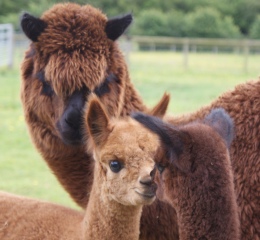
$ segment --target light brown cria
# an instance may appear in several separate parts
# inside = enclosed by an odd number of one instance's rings
[[[54,240],[66,239],[75,240],[101,240],[108,239],[119,240],[123,239],[134,240],[138,240],[140,232],[140,220],[143,205],[151,204],[155,200],[156,194],[156,185],[154,182],[154,156],[160,144],[158,137],[129,117],[125,119],[109,119],[108,114],[96,96],[92,96],[87,110],[85,114],[85,119],[84,123],[88,133],[87,141],[93,141],[93,146],[89,153],[94,156],[94,179],[89,198],[88,205],[84,213],[53,204],[17,196],[11,194],[0,192],[0,240],[7,240],[21,239],[32,240],[47,239]],[[155,114],[159,113],[155,110]]]

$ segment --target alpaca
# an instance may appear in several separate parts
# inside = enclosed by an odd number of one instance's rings
[[[61,184],[70,195],[82,208],[86,207],[93,178],[93,172],[91,156],[86,153],[83,145],[81,124],[82,120],[82,111],[88,101],[90,92],[95,92],[104,104],[110,116],[123,116],[128,115],[133,111],[148,111],[130,80],[125,61],[116,41],[122,34],[132,21],[132,16],[128,15],[108,20],[102,12],[88,5],[84,6],[68,3],[66,4],[58,4],[43,14],[41,18],[36,18],[28,14],[24,14],[21,19],[21,25],[25,34],[32,42],[22,63],[21,70],[22,81],[21,88],[21,96],[25,118],[33,143]],[[180,124],[202,119],[212,108],[223,107],[234,120],[236,128],[236,137],[230,149],[232,167],[241,223],[242,239],[251,239],[256,235],[260,236],[259,217],[260,213],[259,204],[260,179],[259,146],[260,141],[258,132],[260,131],[259,107],[260,103],[259,95],[260,89],[260,83],[258,81],[240,85],[233,91],[221,96],[209,106],[202,109],[195,113],[181,117],[171,117],[167,118],[172,124]],[[152,205],[144,207],[141,222],[141,239],[178,239],[178,233],[175,210],[169,205],[156,199]]]
[[[240,229],[238,212],[233,180],[233,176],[228,149],[233,138],[233,122],[223,109],[214,109],[204,120],[202,123],[196,122],[177,127],[166,123],[157,118],[148,116],[143,114],[135,114],[134,118],[160,137],[163,146],[158,152],[156,158],[157,171],[155,175],[155,180],[158,185],[157,197],[167,202],[176,210],[178,222],[180,240],[198,239],[225,240],[236,240],[240,239]]]
[[[141,124],[129,117],[125,119],[109,119],[108,114],[96,96],[91,96],[88,109],[86,111],[84,124],[87,131],[87,150],[93,155],[94,161],[94,176],[93,185],[90,193],[89,200],[85,213],[50,203],[42,202],[35,200],[0,192],[0,240],[24,239],[28,240],[37,239],[76,239],[92,239],[99,240],[108,239],[119,240],[124,239],[135,240],[139,239],[140,229],[140,220],[143,205],[150,204],[155,200],[155,194],[157,186],[154,182],[154,170],[155,165],[154,158],[156,151],[160,144],[158,136],[147,129],[141,126]],[[153,112],[157,116],[157,110]]]
[[[239,84],[236,88],[223,94],[209,105],[193,113],[177,117],[167,116],[165,120],[174,125],[183,125],[190,122],[202,120],[213,108],[223,108],[230,116],[233,120],[236,131],[235,137],[230,147],[230,156],[232,169],[234,177],[234,183],[241,226],[241,239],[249,240],[252,239],[260,239],[260,156],[260,89],[260,80]]]
[[[31,41],[30,47],[25,54],[21,67],[21,97],[25,118],[33,143],[61,184],[74,200],[84,209],[87,205],[93,178],[92,156],[86,152],[83,143],[82,118],[82,114],[91,92],[95,93],[106,107],[109,116],[114,117],[125,116],[134,111],[149,111],[134,88],[130,80],[125,61],[116,41],[123,33],[132,21],[131,14],[109,19],[99,10],[89,5],[81,6],[73,3],[55,4],[39,18],[26,13],[21,17],[21,26],[25,34]],[[166,231],[163,227],[175,213],[174,209],[170,208],[164,203],[156,200],[154,204],[144,208],[143,212],[149,215],[141,220],[141,236],[145,239],[158,239],[164,235],[166,239],[177,238],[177,225]],[[157,229],[155,233],[152,229]]]

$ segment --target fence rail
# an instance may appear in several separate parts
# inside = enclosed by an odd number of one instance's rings
[[[137,47],[137,49],[141,49],[144,47],[149,50],[153,51],[157,49],[162,47],[171,51],[181,51],[183,55],[183,66],[188,69],[189,65],[189,56],[191,52],[203,51],[211,49],[212,53],[217,53],[223,50],[228,48],[229,50],[242,55],[243,59],[243,67],[245,72],[248,72],[249,64],[250,54],[255,53],[260,53],[260,40],[242,39],[217,39],[195,38],[182,38],[162,37],[140,36],[133,36],[131,37],[120,38],[120,42],[121,46],[126,55],[127,59],[129,59],[128,55]],[[3,39],[5,40],[5,44],[7,44],[6,39],[6,32],[1,31],[0,27],[0,65],[3,65],[3,62],[7,63],[8,66],[12,66],[13,60],[13,42],[15,47],[23,48],[25,49],[28,47],[29,41],[22,33],[17,33],[12,35],[13,31],[8,34],[12,34],[8,38],[10,42],[8,46],[3,44]],[[9,49],[9,53],[7,53],[7,49]],[[10,25],[9,23],[4,25]]]
[[[182,38],[162,37],[138,36],[134,36],[130,38],[130,40],[139,44],[145,43],[146,44],[158,44],[179,45],[183,45],[187,44],[191,46],[193,45],[210,46],[219,46],[238,47],[242,47],[246,45],[250,48],[251,47],[256,47],[260,48],[260,40],[240,39],[225,39],[193,38]]]
[[[145,46],[152,51],[156,50],[157,46],[163,46],[167,48],[172,51],[176,51],[178,45],[179,50],[183,52],[183,66],[188,69],[189,65],[189,52],[196,52],[198,47],[202,47],[205,52],[205,48],[211,48],[213,53],[218,53],[220,48],[226,48],[233,49],[234,52],[242,54],[244,59],[243,64],[244,71],[247,72],[249,67],[249,56],[251,52],[260,53],[260,40],[242,39],[219,39],[197,38],[182,38],[162,37],[140,36],[132,36],[134,37],[126,38],[126,41],[129,43],[123,45],[129,46],[125,48],[126,54],[127,55],[132,51],[133,45],[137,45],[139,47]]]

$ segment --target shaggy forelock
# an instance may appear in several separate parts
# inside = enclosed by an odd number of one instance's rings
[[[67,51],[80,50],[85,51],[86,49],[90,49],[95,52],[105,51],[107,44],[107,38],[104,30],[106,23],[107,19],[105,15],[99,10],[88,5],[82,6],[76,4],[69,3],[65,4],[58,4],[49,10],[44,13],[41,19],[45,21],[47,24],[45,31],[41,34],[39,38],[39,42],[43,42],[45,47],[51,52],[62,51]]]

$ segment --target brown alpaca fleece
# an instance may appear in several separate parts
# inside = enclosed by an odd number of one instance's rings
[[[179,117],[167,117],[167,121],[175,125],[182,125],[193,121],[202,119],[213,109],[219,107],[223,108],[230,115],[233,120],[236,131],[235,138],[230,147],[230,156],[232,169],[234,177],[234,182],[235,190],[238,206],[239,215],[241,224],[241,239],[260,239],[260,164],[260,117],[260,80],[257,81],[252,81],[238,85],[234,90],[226,92],[208,106],[203,108],[196,112]]]
[[[74,210],[50,203],[34,200],[13,195],[6,193],[0,193],[0,239],[4,240],[23,239],[30,240],[49,239],[54,240],[58,239],[101,240],[119,240],[123,239],[138,240],[140,232],[140,220],[143,205],[151,204],[155,200],[156,186],[154,179],[155,166],[154,157],[160,144],[158,136],[142,126],[136,121],[129,117],[125,119],[109,119],[108,115],[97,97],[92,97],[85,115],[85,126],[88,132],[88,136],[87,141],[90,141],[93,146],[91,149],[87,146],[94,159],[94,178],[88,204],[84,214]]]
[[[36,240],[45,239],[56,240],[60,239],[69,240],[73,239],[78,240],[80,239],[80,227],[84,214],[78,211],[74,210],[58,205],[46,202],[36,200],[15,195],[4,192],[0,192],[0,239],[5,240],[15,240],[19,239],[24,240]]]
[[[229,116],[221,109],[215,109],[206,118],[204,123],[191,123],[178,128],[172,125],[164,123],[158,119],[142,115],[135,115],[135,118],[147,127],[160,136],[162,143],[162,147],[158,152],[156,157],[157,169],[155,176],[155,180],[158,185],[157,196],[160,200],[168,202],[175,209],[177,213],[179,232],[179,236],[181,240],[198,239],[225,240],[236,240],[240,239],[240,228],[237,204],[233,181],[233,176],[231,164],[227,147],[233,139],[233,123]]]

